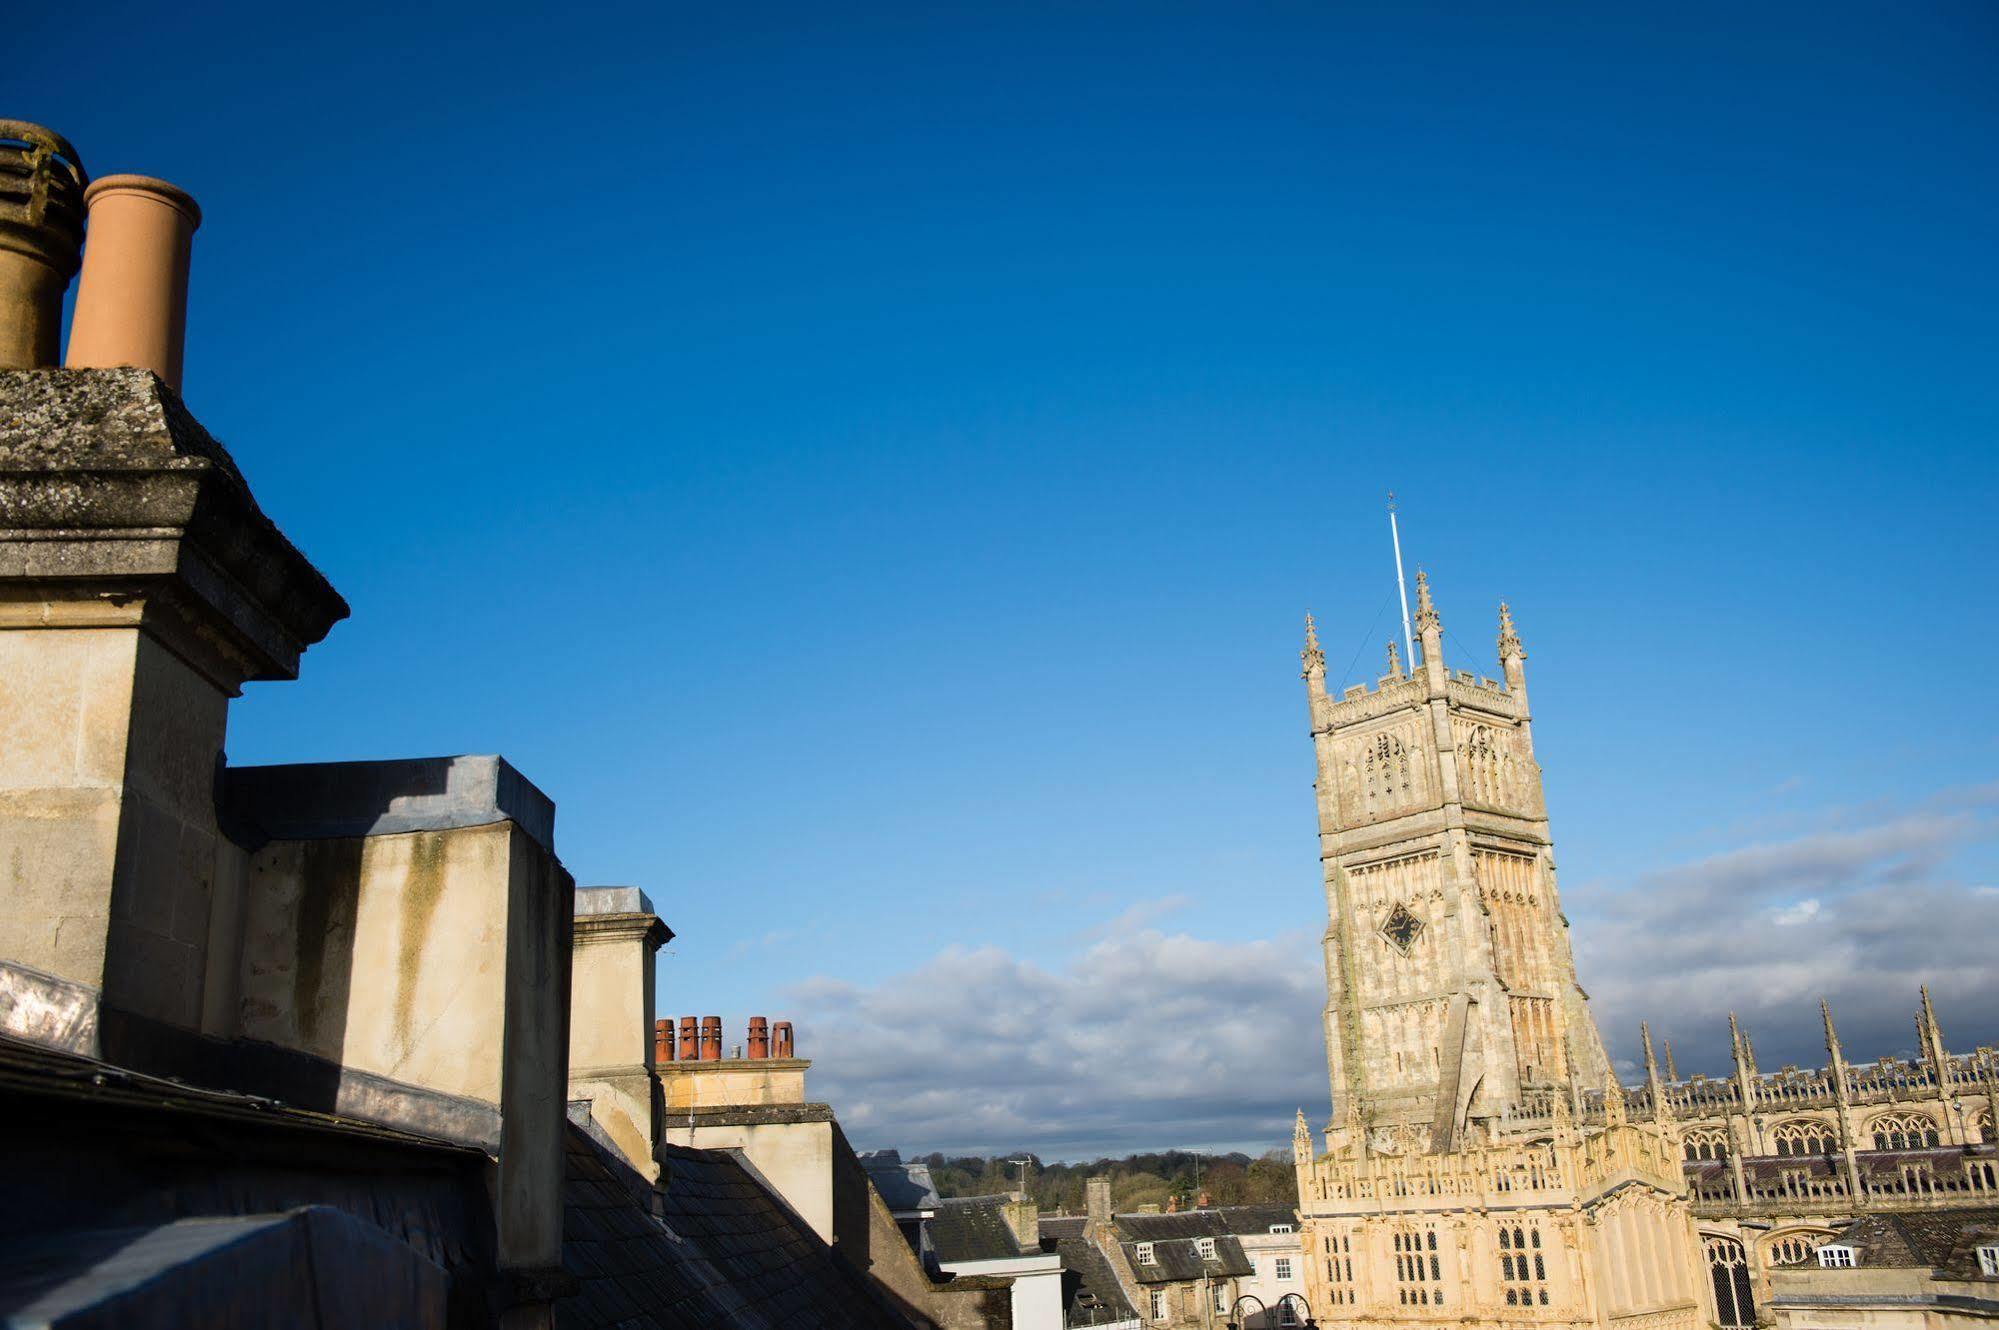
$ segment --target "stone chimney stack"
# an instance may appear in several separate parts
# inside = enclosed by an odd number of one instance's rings
[[[1107,1228],[1111,1221],[1112,1213],[1111,1178],[1104,1176],[1094,1176],[1086,1179],[1086,1209],[1087,1221],[1092,1227]]]
[[[106,368],[127,366],[150,369],[178,393],[181,386],[192,236],[202,220],[199,208],[188,194],[167,182],[137,175],[116,175],[98,179],[84,192],[89,228],[65,365],[71,368]]]
[[[1040,1251],[1040,1242],[1038,1220],[1038,1205],[1030,1196],[1023,1192],[1013,1194],[1005,1208],[1006,1220],[1020,1246],[1028,1252]]]
[[[84,195],[88,180],[76,152],[61,136],[36,124],[0,119],[0,370],[49,368],[58,364],[62,298],[79,265],[84,223]]]

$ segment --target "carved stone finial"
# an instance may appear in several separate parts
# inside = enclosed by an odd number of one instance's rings
[[[1420,568],[1416,578],[1418,606],[1415,620],[1418,631],[1426,633],[1431,630],[1440,628],[1440,618],[1433,604],[1426,572]]]
[[[1387,653],[1387,672],[1389,676],[1397,678],[1403,677],[1404,671],[1400,657],[1398,644],[1391,640],[1386,643]]]
[[[1841,1052],[1828,1002],[1822,998],[1820,1004],[1826,1044],[1829,1055],[1836,1059],[1840,1057]]]
[[[1622,1086],[1614,1074],[1607,1072],[1606,1077],[1604,1106],[1606,1123],[1610,1125],[1618,1125],[1627,1121],[1627,1110],[1626,1097]]]
[[[1648,1023],[1641,1022],[1641,1040],[1648,1077],[1656,1080],[1658,1073],[1658,1069]]]
[[[1323,675],[1325,660],[1316,633],[1316,626],[1312,615],[1308,613],[1305,619],[1305,644],[1301,654],[1303,670],[1302,677],[1311,677],[1315,672]]]
[[[1524,659],[1524,653],[1511,616],[1509,606],[1502,601],[1499,608],[1499,635],[1497,640],[1498,656],[1502,663],[1510,657]]]

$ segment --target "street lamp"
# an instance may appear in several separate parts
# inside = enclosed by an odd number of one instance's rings
[[[1245,1303],[1254,1303],[1264,1326],[1270,1326],[1269,1307],[1254,1295],[1245,1294],[1238,1297],[1231,1306],[1224,1330],[1245,1330],[1248,1325],[1247,1316],[1239,1315]],[[1318,1330],[1308,1302],[1300,1293],[1289,1293],[1280,1298],[1277,1304],[1279,1310],[1294,1306],[1303,1310],[1305,1319],[1295,1323],[1302,1330]]]

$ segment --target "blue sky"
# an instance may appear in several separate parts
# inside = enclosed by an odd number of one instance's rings
[[[1719,1010],[1764,1013],[1763,1061],[1806,1057],[1821,988],[1875,1053],[1907,1045],[1914,984],[1933,981],[1954,1043],[1996,1038],[1993,688],[1999,232],[1999,17],[1966,5],[1729,7],[1247,6],[443,8],[94,7],[21,15],[6,110],[67,133],[92,171],[160,174],[201,200],[185,393],[283,526],[356,607],[290,685],[254,685],[231,719],[235,763],[499,750],[559,801],[558,844],[581,881],[642,884],[680,935],[662,966],[661,1012],[789,1015],[861,1144],[1073,1150],[1282,1142],[1292,1105],[1324,1108],[1312,939],[1323,925],[1296,649],[1304,610],[1318,613],[1332,669],[1370,675],[1392,626],[1383,494],[1401,496],[1408,556],[1432,571],[1457,667],[1490,666],[1496,601],[1511,600],[1525,641],[1567,906],[1613,1052],[1629,1056],[1638,1014],[1677,1030],[1684,1063],[1715,1067]],[[1185,1043],[1184,1095],[1105,1077],[1099,1057]],[[1051,1021],[1090,1029],[1036,1074],[1024,1052]],[[1202,1049],[1237,1020],[1247,1049]]]

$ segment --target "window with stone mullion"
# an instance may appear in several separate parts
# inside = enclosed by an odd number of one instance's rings
[[[1545,1255],[1539,1228],[1501,1225],[1499,1232],[1501,1286],[1508,1307],[1549,1306]]]

